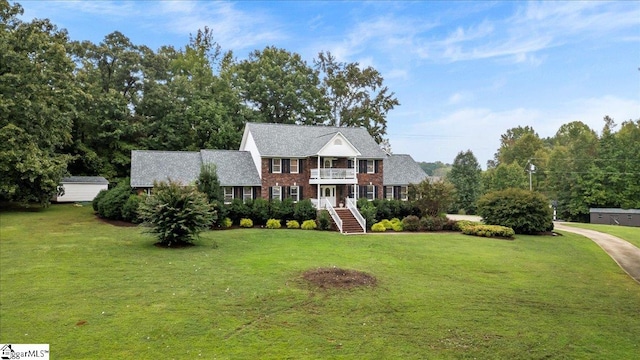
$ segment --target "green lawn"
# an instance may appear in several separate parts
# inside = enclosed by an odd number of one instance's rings
[[[631,243],[640,248],[640,227],[633,227],[612,225],[596,224],[574,223],[563,223],[563,224],[580,228],[588,229],[597,231],[605,233],[618,237],[627,241]]]
[[[500,358],[633,359],[640,353],[640,288],[592,241],[572,234],[556,237],[518,236],[515,241],[493,240],[454,234],[426,234],[347,236],[326,232],[294,230],[232,230],[207,232],[194,248],[162,249],[153,246],[154,240],[138,228],[115,227],[95,220],[89,207],[79,208],[65,205],[38,212],[0,212],[0,343],[49,343],[53,359],[124,358],[291,359],[346,358],[353,359]],[[335,266],[365,271],[378,277],[378,287],[353,290],[318,290],[301,281],[301,273],[309,268]]]

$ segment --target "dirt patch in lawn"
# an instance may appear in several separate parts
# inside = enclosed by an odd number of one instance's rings
[[[376,285],[377,281],[375,277],[364,272],[353,270],[332,267],[330,268],[318,268],[309,270],[303,273],[303,278],[308,282],[320,288],[327,289],[331,288],[346,289],[363,286],[367,286],[372,287]]]

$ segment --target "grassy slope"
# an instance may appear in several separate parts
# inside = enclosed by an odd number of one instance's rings
[[[629,242],[640,248],[640,227],[618,226],[614,225],[592,224],[578,223],[563,223],[570,226],[571,226],[598,231],[612,235],[616,236]]]
[[[55,358],[182,358],[200,355],[204,358],[543,358],[631,358],[640,352],[640,287],[623,273],[593,242],[573,234],[560,237],[520,237],[515,241],[489,240],[454,234],[416,234],[385,236],[344,236],[334,233],[294,230],[236,230],[207,232],[196,247],[170,250],[153,247],[153,239],[136,228],[119,228],[96,221],[88,207],[56,206],[40,213],[0,213],[0,343],[49,343]],[[299,280],[301,271],[318,266],[337,266],[370,272],[379,279],[379,287],[347,291],[314,290]]]

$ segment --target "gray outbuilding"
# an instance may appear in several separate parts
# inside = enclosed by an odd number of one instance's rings
[[[590,208],[590,223],[597,224],[601,224],[616,225],[640,227],[640,209],[629,209],[607,208]]]

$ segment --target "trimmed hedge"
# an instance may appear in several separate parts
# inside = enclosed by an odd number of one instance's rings
[[[252,220],[247,218],[244,218],[240,220],[240,227],[249,228],[253,227],[253,222]]]
[[[387,230],[385,226],[382,222],[378,222],[378,223],[373,224],[371,228],[371,231],[376,232],[384,232]]]
[[[402,220],[402,225],[404,230],[406,231],[410,231],[414,232],[420,230],[420,220],[417,216],[413,215],[409,215]]]
[[[492,237],[509,238],[513,238],[515,234],[514,230],[508,227],[496,225],[471,225],[467,226],[462,229],[463,234],[484,237]]]
[[[521,189],[512,188],[504,190],[492,192],[484,195],[478,201],[478,213],[483,219],[484,223],[492,225],[499,225],[512,228],[518,234],[536,234],[553,230],[552,211],[550,203],[545,196],[539,193]]]
[[[288,220],[286,223],[286,227],[289,229],[298,229],[300,228],[300,224],[295,220]]]

